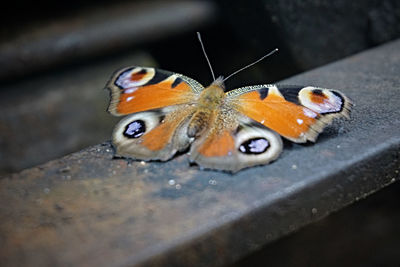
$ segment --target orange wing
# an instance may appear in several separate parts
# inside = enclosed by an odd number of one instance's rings
[[[348,117],[350,112],[351,104],[350,100],[341,93],[333,90],[311,87],[303,87],[293,86],[279,87],[275,85],[262,85],[256,86],[240,88],[227,93],[228,101],[232,104],[234,109],[275,131],[286,138],[292,141],[302,143],[308,140],[315,141],[318,135],[326,125],[330,123],[333,118],[343,116]]]
[[[198,93],[203,90],[203,86],[196,81],[192,79],[182,75],[152,68],[136,67],[129,67],[116,72],[107,85],[111,93],[111,99],[108,111],[112,114],[118,116],[144,111],[162,108],[167,106],[190,103],[194,102]]]

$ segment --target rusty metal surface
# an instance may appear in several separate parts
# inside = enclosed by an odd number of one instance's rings
[[[315,145],[303,145],[287,144],[282,156],[271,165],[247,169],[236,174],[211,171],[200,171],[196,166],[189,166],[187,155],[181,155],[168,162],[131,162],[121,159],[113,159],[113,150],[107,142],[1,179],[0,184],[0,259],[2,266],[28,265],[145,266],[219,266],[231,263],[265,244],[365,197],[399,179],[400,159],[400,96],[400,40],[288,79],[285,83],[313,85],[339,89],[352,98],[356,105],[350,121],[336,123],[327,129]]]

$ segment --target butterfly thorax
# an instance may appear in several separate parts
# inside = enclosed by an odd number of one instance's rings
[[[187,131],[187,135],[190,137],[195,137],[200,135],[215,119],[220,106],[224,103],[225,95],[223,82],[222,77],[217,79],[209,86],[202,91],[200,95],[197,103],[195,112],[190,120]]]

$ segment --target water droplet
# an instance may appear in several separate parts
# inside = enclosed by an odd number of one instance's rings
[[[172,186],[176,184],[175,180],[172,179],[168,181],[168,184]]]
[[[290,167],[293,169],[297,169],[297,165],[294,164]]]
[[[216,185],[217,183],[217,181],[213,179],[210,179],[209,182],[210,185]]]
[[[338,150],[341,146],[339,145],[337,145]]]
[[[107,148],[106,151],[107,152],[111,152],[111,150]]]
[[[316,208],[312,208],[311,212],[313,213],[311,214],[317,214],[318,210]]]
[[[146,162],[145,161],[141,161],[140,163],[142,166],[146,165]]]
[[[47,194],[50,192],[50,189],[48,188],[44,188],[43,191],[46,195]]]
[[[181,185],[180,184],[176,184],[175,188],[178,190],[181,189]]]

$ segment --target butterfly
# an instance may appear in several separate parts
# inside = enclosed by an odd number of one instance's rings
[[[113,116],[126,116],[114,128],[112,138],[116,156],[141,160],[156,160],[165,161],[170,159],[178,152],[189,150],[190,161],[204,168],[235,172],[247,167],[269,163],[278,158],[283,148],[282,137],[296,143],[315,142],[320,132],[336,118],[349,116],[352,102],[342,93],[338,91],[310,86],[285,86],[270,84],[247,86],[226,92],[223,77],[217,77],[207,88],[188,76],[176,73],[149,67],[132,66],[117,71],[108,82],[111,98],[108,110]]]

